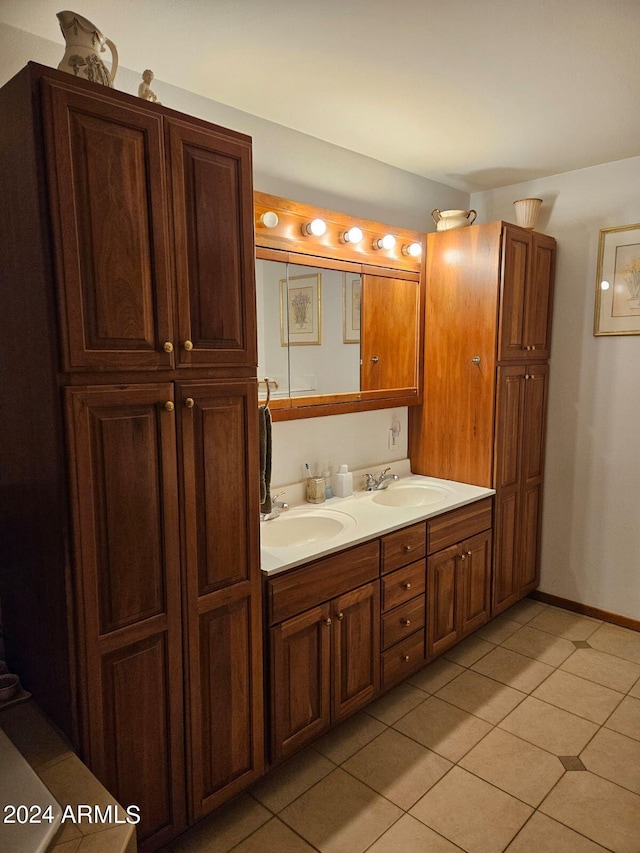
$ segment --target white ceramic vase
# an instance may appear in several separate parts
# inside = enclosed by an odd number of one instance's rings
[[[74,12],[68,11],[63,11],[56,14],[66,43],[66,51],[57,69],[112,88],[118,66],[118,54],[114,44],[101,33],[92,23],[82,16]],[[103,53],[108,46],[112,55],[111,70],[107,69],[98,52]]]
[[[436,226],[436,231],[445,231],[471,225],[475,221],[477,214],[475,210],[451,210],[441,211],[435,208],[431,213],[432,218]]]
[[[542,199],[536,198],[526,198],[514,201],[515,214],[516,218],[516,225],[530,230],[534,229],[537,216],[542,203]]]

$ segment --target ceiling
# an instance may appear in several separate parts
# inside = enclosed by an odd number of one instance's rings
[[[116,43],[124,67],[155,70],[154,89],[162,100],[162,80],[417,174],[468,191],[494,188],[640,154],[640,0],[369,0],[160,0],[74,0],[76,9]],[[0,0],[0,21],[63,44],[55,15],[61,0]]]

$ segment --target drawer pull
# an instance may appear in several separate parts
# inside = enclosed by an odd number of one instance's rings
[[[173,343],[169,341],[168,341],[163,344],[163,348],[164,352],[168,353],[172,353],[174,349]]]
[[[344,613],[342,612],[341,612],[337,614],[337,617],[339,621],[342,621],[344,617]]]
[[[403,585],[403,586],[406,590],[410,590],[411,588],[411,582],[405,582]]]
[[[404,655],[404,658],[403,658],[405,662],[409,662],[410,658],[410,656],[408,655]]]
[[[462,554],[460,557],[461,560],[465,560],[466,558],[466,554]]]
[[[470,557],[472,556],[472,552],[471,551],[467,551],[467,556]]]
[[[165,410],[169,412],[173,412],[175,408],[175,404],[171,401],[167,401],[164,405]]]
[[[405,544],[403,549],[405,553],[411,551],[412,547],[410,544]]]
[[[401,623],[406,626],[410,626],[411,622],[410,619],[404,618],[405,619],[401,619]]]
[[[329,627],[332,623],[332,621],[330,617],[324,620],[324,624]]]

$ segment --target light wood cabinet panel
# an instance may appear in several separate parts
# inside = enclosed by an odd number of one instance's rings
[[[425,328],[423,405],[409,410],[409,451],[414,472],[488,487],[492,484],[493,466],[493,424],[495,388],[495,360],[498,312],[498,284],[500,273],[500,242],[502,223],[498,222],[427,235]],[[460,263],[452,263],[450,258],[460,258]]]
[[[409,450],[413,472],[496,488],[493,571],[492,616],[502,611],[536,587],[539,570],[541,506],[546,420],[548,369],[556,240],[502,221],[427,235],[424,405],[409,411]],[[446,545],[448,540],[434,536],[428,524],[428,554]]]
[[[67,370],[147,370],[173,366],[173,356],[163,350],[163,343],[173,338],[170,310],[170,280],[161,117],[146,110],[118,103],[100,94],[75,91],[72,86],[47,81],[43,90],[48,122],[47,157],[50,168],[51,207],[62,323],[64,361]]]
[[[380,586],[377,581],[338,597],[332,604],[333,634],[333,664],[332,719],[337,721],[351,714],[368,703],[378,693],[380,684],[380,638],[379,634]]]
[[[417,387],[419,325],[419,282],[373,275],[362,275],[361,381],[359,390],[368,391],[386,389],[409,389]]]

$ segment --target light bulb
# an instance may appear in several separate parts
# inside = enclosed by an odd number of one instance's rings
[[[416,258],[420,256],[422,252],[422,248],[421,244],[417,242],[414,242],[406,246],[405,250],[406,254],[412,257]]]
[[[309,223],[305,224],[305,230],[307,234],[319,237],[325,234],[327,227],[325,221],[319,218],[315,218]]]
[[[381,249],[390,250],[394,248],[396,243],[396,238],[390,234],[385,234],[382,238],[377,240],[376,247]]]
[[[357,226],[353,226],[347,231],[343,234],[343,238],[344,242],[357,244],[363,239],[363,233],[361,229]]]
[[[261,215],[260,220],[265,227],[270,229],[274,228],[278,225],[279,219],[276,213],[272,211],[267,211]]]

